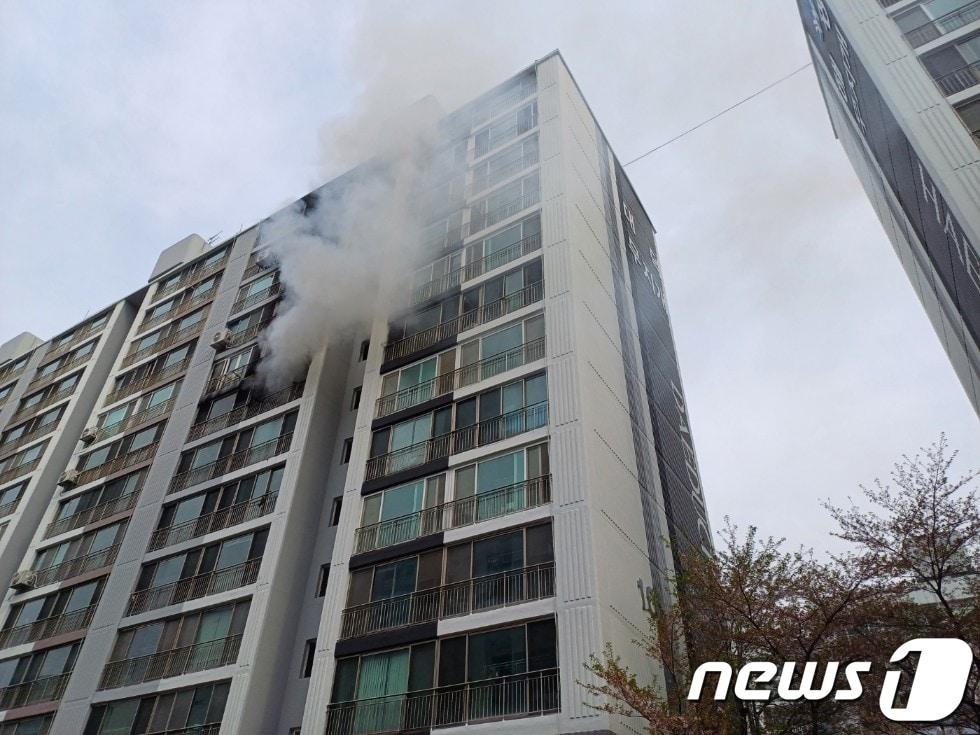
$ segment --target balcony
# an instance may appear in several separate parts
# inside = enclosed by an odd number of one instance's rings
[[[4,518],[14,513],[19,505],[20,499],[21,498],[17,498],[0,506],[0,518]]]
[[[105,327],[105,322],[100,324],[90,323],[75,331],[69,340],[55,348],[49,349],[45,354],[45,360],[50,361],[67,353],[74,347],[84,341],[87,337],[100,331]]]
[[[32,461],[21,464],[15,467],[10,468],[0,473],[0,485],[14,479],[18,478],[31,472],[38,467],[41,461],[41,457]]]
[[[47,702],[60,700],[72,672],[65,673],[56,675],[5,687],[0,690],[0,709],[5,710]]]
[[[191,357],[189,354],[183,361],[162,370],[155,371],[132,381],[108,394],[104,405],[107,406],[146,389],[153,387],[183,373],[190,361]]]
[[[176,474],[171,482],[168,492],[172,493],[187,487],[211,480],[225,474],[289,451],[292,436],[292,432],[277,438],[231,454],[208,464]]]
[[[913,49],[924,45],[944,35],[957,30],[972,22],[980,20],[980,0],[966,5],[965,6],[908,31],[904,33]]]
[[[6,457],[20,448],[33,442],[55,431],[61,421],[54,421],[25,434],[17,438],[0,445],[0,458]]]
[[[457,499],[435,507],[358,528],[355,534],[355,554],[367,552],[412,540],[419,537],[455,528],[460,528],[547,504],[551,499],[551,476],[546,475],[475,495]]]
[[[205,421],[194,424],[189,431],[188,442],[215,432],[238,424],[249,419],[280,407],[301,397],[304,389],[304,385],[295,385],[265,397],[259,401],[251,402],[229,412]]]
[[[154,531],[150,538],[148,550],[152,551],[196,538],[268,515],[274,511],[278,493],[273,492],[198,517],[189,521],[161,528]]]
[[[970,88],[980,83],[980,61],[977,61],[963,67],[951,73],[936,79],[937,83],[946,96],[950,96]]]
[[[432,346],[444,340],[455,336],[464,331],[492,321],[541,300],[544,292],[544,281],[539,281],[503,298],[467,312],[456,318],[407,337],[385,344],[384,361],[388,361],[408,356]]]
[[[117,556],[120,543],[89,554],[62,562],[47,568],[35,570],[36,575],[35,586],[37,588],[76,577],[91,571],[106,568],[113,564]]]
[[[68,532],[103,519],[132,509],[135,505],[142,485],[142,480],[140,486],[135,491],[117,498],[88,508],[72,515],[50,523],[43,534],[45,539]]]
[[[545,426],[548,420],[548,401],[539,403],[486,420],[472,426],[457,429],[447,434],[368,459],[365,480],[374,480],[462,452],[512,437]]]
[[[258,323],[238,332],[232,333],[226,341],[225,349],[231,349],[243,345],[256,338],[260,335],[262,331],[272,323],[273,319],[269,319]]]
[[[455,287],[466,281],[473,279],[490,272],[517,259],[540,249],[541,245],[541,239],[540,232],[525,238],[518,242],[503,249],[448,273],[441,277],[430,281],[415,288],[412,295],[413,304],[422,303]]]
[[[165,288],[158,288],[153,297],[152,302],[154,303],[166,296],[175,293],[181,289],[198,282],[219,271],[224,267],[228,257],[229,249],[221,260],[208,266],[204,266],[204,261],[184,272],[179,280]]]
[[[282,285],[279,281],[264,289],[250,296],[239,299],[235,302],[231,309],[230,314],[233,315],[267,299],[279,294],[282,290]]]
[[[83,485],[93,481],[113,474],[117,472],[143,462],[151,461],[154,457],[159,443],[155,442],[135,451],[128,452],[100,465],[80,471],[75,483],[77,485]]]
[[[535,150],[533,154],[523,154],[519,157],[487,173],[474,174],[470,185],[469,194],[472,197],[495,186],[501,182],[539,163],[539,154]]]
[[[548,563],[481,577],[453,584],[348,608],[342,614],[340,639],[346,639],[437,620],[505,607],[554,596],[554,563]]]
[[[163,731],[152,735],[219,735],[221,723],[218,723],[213,723],[172,730]]]
[[[211,378],[206,385],[202,393],[202,398],[215,394],[224,392],[237,385],[243,381],[247,375],[249,370],[255,363],[253,362],[235,369],[231,371],[217,375]]]
[[[28,390],[32,392],[50,384],[73,369],[87,362],[93,355],[93,351],[77,357],[67,362],[56,369],[52,372],[45,375],[36,375],[28,386]]]
[[[494,376],[545,357],[545,338],[539,338],[502,353],[494,355],[446,374],[377,399],[375,407],[375,418],[381,418],[423,403],[432,399]]]
[[[54,393],[35,404],[18,410],[11,418],[9,422],[11,424],[18,423],[22,420],[30,417],[58,402],[72,395],[76,386]]]
[[[161,403],[144,409],[131,415],[120,421],[100,428],[97,432],[95,441],[99,442],[143,424],[168,415],[175,403],[175,397]]]
[[[476,212],[471,208],[471,218],[467,228],[468,236],[477,232],[490,227],[524,210],[537,204],[540,200],[540,192],[535,190],[507,202],[495,208],[484,213]]]
[[[331,704],[328,709],[326,735],[376,735],[416,731],[427,731],[432,728],[464,725],[542,715],[557,712],[560,705],[560,680],[557,668],[536,671],[397,695]]]
[[[189,326],[174,332],[152,344],[139,350],[133,351],[126,355],[122,361],[121,367],[127,367],[139,361],[196,336],[202,332],[205,324],[205,317],[202,317],[199,321]]]
[[[237,659],[242,636],[238,635],[166,651],[136,658],[109,662],[103,672],[98,689],[102,690],[141,683],[216,668],[234,663]]]
[[[134,592],[130,598],[125,614],[129,616],[235,589],[254,583],[257,578],[262,559],[259,557],[234,566],[201,574],[164,585]]]
[[[519,119],[511,125],[504,129],[497,132],[492,141],[488,137],[485,143],[478,143],[474,149],[474,158],[480,158],[486,155],[492,151],[526,133],[533,129],[537,126],[536,115],[528,119]]]
[[[34,642],[67,633],[78,631],[88,627],[96,610],[97,604],[85,608],[38,620],[31,623],[7,629],[0,631],[0,647],[5,648]]]
[[[254,253],[250,256],[248,264],[243,273],[242,281],[248,280],[260,274],[275,268],[276,264],[272,262],[263,262],[261,258],[269,253],[263,252],[258,253]]]
[[[217,283],[211,289],[190,299],[185,300],[173,307],[170,311],[160,314],[155,317],[148,319],[144,319],[139,328],[136,334],[140,334],[150,329],[187,314],[194,310],[195,308],[211,301],[217,292]]]

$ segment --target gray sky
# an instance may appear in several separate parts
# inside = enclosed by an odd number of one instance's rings
[[[620,159],[628,160],[808,61],[794,2],[708,0],[583,3],[556,2],[378,3],[65,3],[0,0],[0,342],[26,329],[46,338],[143,283],[160,250],[190,233],[231,235],[320,184],[338,166],[320,145],[325,125],[335,133],[345,116],[384,101],[392,109],[432,92],[449,108],[560,47]],[[725,515],[822,550],[830,524],[817,499],[845,502],[859,484],[887,474],[894,460],[946,432],[967,466],[980,466],[979,424],[828,123],[812,71],[808,71],[627,170],[655,223],[709,510],[716,529]]]

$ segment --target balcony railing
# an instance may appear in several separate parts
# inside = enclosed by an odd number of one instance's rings
[[[172,605],[239,588],[254,583],[257,578],[262,559],[259,557],[234,566],[182,579],[172,583],[135,592],[130,597],[125,615],[134,615]]]
[[[217,510],[188,521],[155,530],[150,537],[149,550],[155,550],[196,538],[268,515],[274,511],[278,493],[273,492]]]
[[[20,499],[19,496],[17,499],[8,502],[0,506],[0,518],[4,518],[14,513],[19,505]]]
[[[389,475],[439,459],[527,432],[545,426],[548,419],[548,402],[539,403],[486,420],[472,426],[457,429],[447,434],[377,456],[368,460],[366,468],[366,480],[372,480]]]
[[[203,317],[195,323],[182,329],[176,331],[148,346],[127,354],[122,361],[121,367],[127,367],[139,361],[173,346],[185,340],[195,337],[202,332],[207,318]]]
[[[508,178],[539,163],[539,156],[538,152],[526,153],[485,173],[475,171],[470,186],[470,196],[474,196],[479,193],[491,188]]]
[[[137,426],[167,415],[175,404],[177,398],[173,397],[163,402],[146,408],[129,416],[124,419],[113,424],[101,427],[97,432],[95,441],[102,441]]]
[[[494,320],[541,300],[544,292],[544,282],[540,281],[530,285],[519,291],[465,313],[458,317],[407,337],[386,344],[384,357],[385,361],[404,357],[432,346],[445,339],[453,337],[464,331]]]
[[[51,433],[55,430],[60,422],[60,421],[53,421],[28,433],[22,435],[17,438],[0,445],[0,458],[6,457],[18,449]]]
[[[375,409],[375,418],[381,418],[425,402],[458,389],[543,358],[545,354],[545,338],[540,338],[503,352],[462,367],[454,371],[377,399]]]
[[[282,282],[276,282],[261,291],[246,297],[241,298],[234,303],[229,314],[235,314],[246,309],[255,304],[259,303],[280,293],[282,289]]]
[[[110,475],[139,463],[152,460],[158,447],[158,442],[154,442],[135,451],[130,451],[100,465],[86,469],[80,472],[75,482],[76,485],[82,485]]]
[[[345,639],[487,610],[509,606],[554,596],[554,563],[548,563],[500,573],[348,608],[342,614],[340,639]]]
[[[484,213],[475,211],[471,207],[471,216],[467,231],[469,235],[492,226],[540,202],[540,190],[535,190],[507,202],[495,208]]]
[[[68,672],[53,676],[36,679],[31,681],[5,687],[0,690],[0,709],[6,710],[45,702],[58,701],[62,696],[72,672]]]
[[[191,358],[189,354],[181,363],[173,365],[165,369],[152,372],[140,378],[134,380],[115,390],[108,395],[105,401],[106,406],[161,383],[184,372]]]
[[[94,351],[76,357],[68,361],[53,371],[45,375],[36,375],[27,388],[32,392],[44,386],[48,385],[64,375],[68,372],[85,363],[93,356]]]
[[[527,119],[520,118],[506,128],[497,131],[492,141],[488,135],[485,143],[479,142],[474,149],[474,158],[481,158],[505,144],[528,132],[537,126],[537,121],[533,118]]]
[[[202,394],[204,396],[225,391],[244,380],[254,363],[249,363],[231,371],[217,375],[211,378],[206,385]]]
[[[217,282],[209,290],[196,296],[181,302],[166,312],[149,319],[144,319],[139,328],[137,334],[141,334],[151,328],[185,315],[192,311],[197,307],[210,302],[214,297],[217,292]]]
[[[498,118],[519,102],[537,93],[537,85],[522,83],[483,104],[474,112],[470,122],[471,126],[483,125],[492,120]]]
[[[259,254],[260,257],[256,258],[256,254],[254,253],[249,259],[249,263],[244,272],[242,277],[242,281],[248,280],[257,275],[266,271],[274,269],[277,265],[273,262],[264,262],[260,259],[262,255],[269,255],[266,253]]]
[[[52,583],[66,580],[94,570],[106,568],[113,564],[118,553],[120,544],[116,544],[107,548],[65,561],[47,568],[35,570],[36,574],[35,587],[41,587]]]
[[[234,663],[237,659],[242,635],[237,635],[135,658],[109,662],[103,672],[99,685],[100,690],[141,683],[216,668]]]
[[[142,479],[138,487],[133,492],[93,506],[56,521],[51,522],[45,531],[44,538],[48,538],[77,529],[83,526],[131,509],[135,506],[142,484]]]
[[[97,325],[90,323],[75,331],[67,342],[49,350],[45,355],[45,360],[49,361],[65,354],[82,342],[91,335],[102,330],[105,326],[105,322]]]
[[[154,735],[219,735],[221,723],[211,723],[172,730],[163,731],[159,733],[154,733]]]
[[[414,289],[412,297],[413,304],[422,303],[462,283],[492,271],[506,264],[540,249],[541,245],[541,238],[540,233],[535,233],[505,248],[450,272],[436,279],[420,285]]]
[[[433,728],[536,716],[557,712],[560,705],[560,682],[557,668],[536,671],[396,695],[332,704],[328,707],[326,735],[374,735],[428,730]]]
[[[97,606],[96,604],[83,608],[0,631],[0,647],[9,647],[37,641],[59,635],[84,629],[89,626]]]
[[[937,78],[937,83],[941,89],[947,96],[955,94],[974,86],[980,83],[980,61],[977,61],[963,67],[949,74]]]
[[[487,520],[500,517],[543,505],[551,501],[551,477],[546,475],[478,494],[461,498],[407,515],[389,519],[357,529],[355,536],[355,553],[362,553],[386,547],[450,529],[463,527]]]
[[[223,268],[227,260],[229,250],[221,260],[206,267],[203,261],[196,266],[189,269],[182,274],[181,278],[165,288],[158,288],[153,297],[152,302],[154,303],[166,296],[174,293],[183,288],[200,281]]]
[[[191,427],[188,437],[188,441],[194,440],[212,433],[235,425],[241,422],[275,409],[301,397],[304,389],[303,385],[294,385],[254,402],[250,402],[229,412],[195,424]]]
[[[279,437],[228,455],[208,464],[181,472],[175,475],[170,485],[169,492],[175,492],[181,489],[217,478],[225,474],[289,451],[292,436],[292,432]]]
[[[905,32],[906,37],[912,47],[916,48],[963,27],[968,24],[980,19],[980,0],[979,0],[933,20],[922,25]]]
[[[39,466],[42,457],[36,459],[19,465],[0,472],[0,485],[12,480],[18,478],[31,472]]]
[[[274,319],[268,319],[252,325],[240,331],[232,333],[226,341],[225,350],[243,345],[259,336],[263,330],[271,324]]]
[[[19,410],[11,417],[10,423],[16,423],[23,419],[29,418],[46,408],[72,395],[76,386],[74,385],[69,388],[52,394],[37,403]]]

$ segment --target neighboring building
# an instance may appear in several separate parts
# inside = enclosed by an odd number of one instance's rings
[[[588,657],[611,641],[640,674],[663,680],[631,642],[644,632],[647,591],[667,596],[678,549],[711,550],[711,540],[655,248],[654,229],[557,51],[440,122],[442,141],[425,178],[426,225],[418,235],[418,272],[384,274],[413,306],[397,312],[365,314],[363,333],[336,334],[312,361],[303,382],[266,392],[252,382],[262,330],[273,320],[283,292],[276,264],[257,226],[214,248],[195,235],[163,252],[148,285],[109,309],[94,365],[70,400],[54,455],[30,467],[37,475],[21,496],[20,541],[0,556],[17,575],[0,611],[0,735],[154,733],[182,735],[393,732],[459,728],[554,733],[636,733],[641,725],[592,710],[580,685]],[[13,385],[0,424],[12,430],[10,401],[34,391],[24,383],[49,361],[36,339],[22,338],[0,351],[0,388]],[[303,199],[308,213],[347,185],[343,176]]]
[[[798,0],[817,74],[835,131],[855,168],[975,409],[980,413],[980,91],[980,0]]]

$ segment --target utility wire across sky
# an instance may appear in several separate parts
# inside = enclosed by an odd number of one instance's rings
[[[667,141],[649,150],[624,164],[624,168],[633,164],[695,131],[713,121],[784,82],[808,68],[812,66],[812,61],[751,94],[725,109],[699,123]]]

